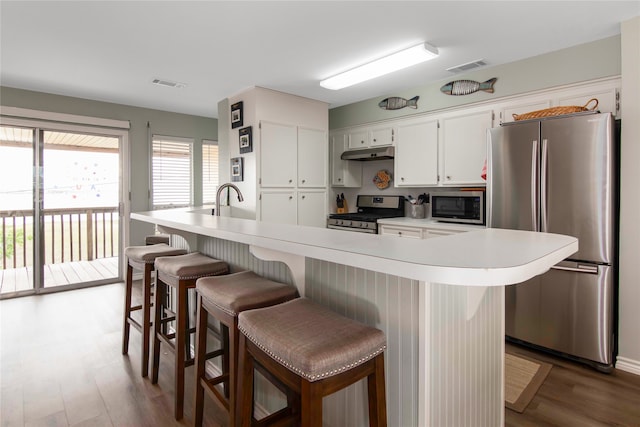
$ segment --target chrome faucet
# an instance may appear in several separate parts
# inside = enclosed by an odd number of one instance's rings
[[[243,196],[240,190],[236,185],[230,183],[227,183],[220,185],[217,190],[216,198],[215,213],[216,216],[220,216],[220,200],[222,191],[226,188],[232,188],[236,191],[237,195],[238,201],[241,202],[244,200]]]

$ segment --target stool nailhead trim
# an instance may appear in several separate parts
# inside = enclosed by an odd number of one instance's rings
[[[219,275],[224,273],[228,271],[227,267],[223,268],[214,272],[208,272],[203,274],[191,276],[175,276],[170,274],[163,271],[162,273],[169,277],[180,280],[191,280],[200,278],[204,277],[208,277],[214,275]]]
[[[355,362],[321,374],[315,375],[311,375],[292,365],[275,354],[260,343],[252,336],[248,334],[244,328],[239,328],[244,335],[264,352],[284,366],[311,382],[319,380],[326,377],[330,377],[344,371],[349,370],[373,358],[384,351],[386,348],[386,344],[372,353],[360,359]]]

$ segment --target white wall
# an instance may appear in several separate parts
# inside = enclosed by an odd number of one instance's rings
[[[640,145],[640,16],[622,23],[622,135],[621,158],[621,197],[620,218],[621,222],[620,243],[619,331],[619,351],[617,367],[640,375],[640,213]]]

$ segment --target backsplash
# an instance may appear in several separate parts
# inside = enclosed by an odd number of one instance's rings
[[[357,195],[377,195],[388,196],[397,195],[406,196],[410,195],[416,198],[423,193],[431,194],[444,191],[450,191],[458,189],[457,187],[403,187],[399,188],[395,187],[394,159],[363,162],[362,169],[362,187],[356,188],[330,187],[330,212],[335,214],[336,210],[335,198],[337,194],[343,193],[347,201],[350,212],[355,212],[356,206]],[[392,177],[389,187],[381,190],[375,184],[373,180],[378,171],[382,169],[388,171]],[[405,215],[409,216],[409,203],[405,203]],[[426,207],[426,217],[430,218],[430,209],[428,204]]]

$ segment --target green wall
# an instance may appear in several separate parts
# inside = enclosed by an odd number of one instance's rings
[[[356,103],[334,108],[329,111],[329,129],[337,129],[365,123],[408,116],[517,94],[600,78],[621,75],[621,48],[620,35],[597,41],[502,65],[484,68],[465,74],[453,74],[449,79],[423,86],[417,87],[391,94],[383,95]],[[467,79],[482,82],[494,77],[498,77],[493,95],[482,91],[463,96],[451,96],[441,93],[440,87],[452,80]],[[409,99],[417,95],[420,96],[417,109],[406,108],[393,111],[382,110],[377,104],[386,97],[395,96]]]
[[[149,155],[147,123],[150,127],[150,133],[194,139],[194,204],[201,204],[201,183],[202,179],[201,160],[201,139],[217,140],[218,124],[217,119],[175,113],[83,99],[36,92],[0,86],[0,105],[52,112],[128,121],[130,122],[129,143],[131,206],[131,212],[149,210]],[[150,225],[135,222],[130,229],[130,244],[143,244],[145,235],[152,230]]]

